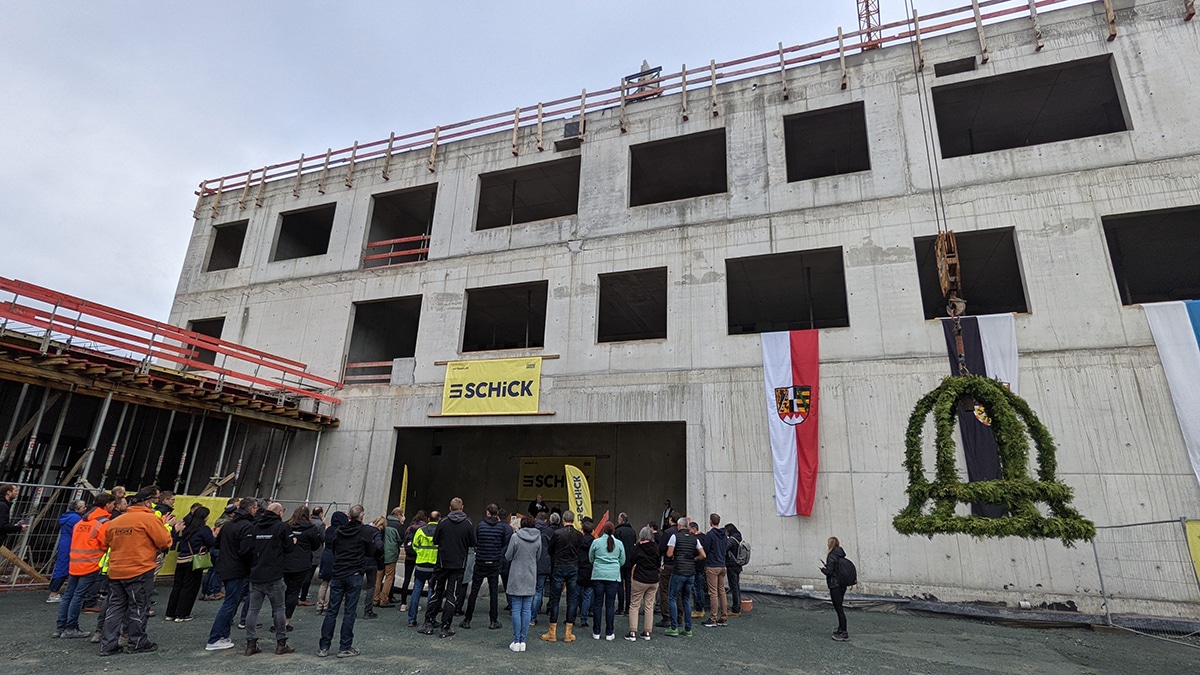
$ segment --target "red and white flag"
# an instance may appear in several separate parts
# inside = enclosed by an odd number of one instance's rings
[[[779,516],[811,515],[814,501],[818,464],[817,416],[819,399],[819,336],[817,330],[761,333],[769,431],[773,463],[776,509]]]

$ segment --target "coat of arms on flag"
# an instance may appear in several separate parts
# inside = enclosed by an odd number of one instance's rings
[[[776,407],[779,418],[784,422],[793,426],[804,422],[809,415],[811,404],[811,387],[806,385],[794,385],[792,386],[775,388]]]

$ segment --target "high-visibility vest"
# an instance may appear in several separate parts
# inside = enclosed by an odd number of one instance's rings
[[[416,565],[421,566],[433,565],[437,562],[438,552],[438,546],[432,543],[432,533],[437,524],[436,522],[431,522],[416,531],[413,540],[413,547],[416,553]],[[424,530],[429,529],[429,534]]]
[[[96,537],[96,533],[100,525],[109,519],[109,512],[103,509],[97,508],[83,520],[76,524],[72,531],[69,565],[69,574],[73,576],[82,576],[93,573],[99,570],[101,561],[106,549],[101,540]]]

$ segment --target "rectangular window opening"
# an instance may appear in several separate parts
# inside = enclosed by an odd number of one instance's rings
[[[354,317],[344,379],[347,384],[388,384],[391,379],[393,360],[400,358],[410,358],[414,356],[418,332],[422,297],[418,295],[375,301],[354,303]]]
[[[248,221],[243,220],[239,222],[223,224],[214,226],[212,234],[213,240],[205,271],[210,272],[235,268],[239,266],[241,254],[248,225]]]
[[[1107,134],[1128,130],[1111,56],[1105,55],[936,87],[932,91],[942,156],[948,158]]]
[[[327,252],[336,208],[335,203],[322,206],[280,214],[280,224],[274,254],[272,261],[281,261],[312,256],[323,255]]]
[[[558,160],[543,162],[530,166],[480,175],[480,190],[476,229],[483,230],[542,220],[577,215],[579,193],[581,160],[579,156]]]
[[[423,261],[428,258],[429,241],[436,201],[437,183],[374,196],[368,238],[363,257],[363,267],[368,268]]]
[[[598,343],[634,340],[663,339],[667,338],[667,267],[656,268],[599,275]]]
[[[842,247],[773,254],[726,260],[728,329],[730,335],[792,330],[828,328],[849,326]]]
[[[212,318],[188,321],[187,329],[213,339],[221,339],[225,317]],[[195,347],[188,359],[194,361],[215,365],[216,359],[215,351],[198,347]]]
[[[544,340],[548,287],[548,280],[530,283],[470,289],[466,290],[466,316],[462,352],[544,347]]]
[[[710,131],[636,145],[630,147],[630,207],[727,192],[726,138],[724,128]]]
[[[1200,299],[1200,205],[1188,208],[1106,216],[1102,220],[1111,260],[1122,303],[1126,305],[1152,302]]]
[[[821,177],[870,170],[870,163],[864,103],[857,102],[841,106],[791,115],[784,118],[785,145],[788,183]]]
[[[970,232],[955,232],[962,289],[959,294],[966,302],[966,315],[980,315],[1028,311],[1013,228],[1000,228]],[[925,319],[932,319],[949,316],[946,310],[947,302],[941,291],[937,267],[936,236],[914,238],[914,244]]]
[[[974,71],[977,67],[977,61],[975,56],[938,63],[934,65],[934,69],[935,77],[941,77],[966,72]]]

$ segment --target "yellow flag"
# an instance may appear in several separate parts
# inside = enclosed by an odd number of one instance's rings
[[[399,507],[402,511],[406,511],[406,498],[407,494],[408,472],[407,464],[404,464],[400,498],[399,503]]]
[[[1198,576],[1200,576],[1200,520],[1188,520],[1185,525],[1188,543],[1194,567]]]
[[[592,517],[592,500],[589,485],[586,477],[581,470],[572,465],[564,465],[567,481],[567,488],[570,507],[576,514],[574,525],[576,529],[581,529],[582,525],[581,521],[585,517]]]

